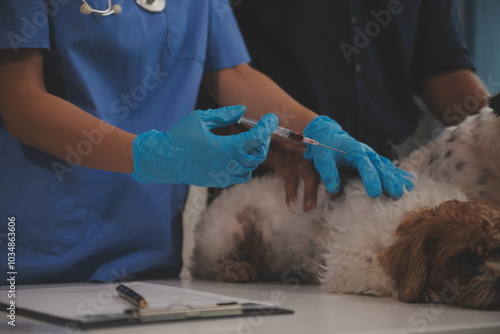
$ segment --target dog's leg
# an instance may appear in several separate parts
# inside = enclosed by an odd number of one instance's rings
[[[249,206],[243,209],[236,214],[232,214],[227,211],[217,210],[208,211],[198,225],[195,231],[195,240],[196,246],[193,252],[190,270],[193,277],[210,279],[227,282],[246,282],[259,280],[260,276],[254,266],[262,256],[262,234],[256,226],[256,222],[259,217],[258,211]]]

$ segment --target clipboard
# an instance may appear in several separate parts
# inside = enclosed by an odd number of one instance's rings
[[[141,309],[132,306],[117,295],[115,289],[118,284],[107,284],[61,285],[56,287],[36,288],[25,288],[18,286],[15,299],[16,314],[55,324],[82,329],[164,322],[183,321],[190,321],[217,318],[278,315],[283,314],[294,314],[292,310],[281,308],[271,303],[265,302],[259,302],[183,288],[148,283],[132,282],[126,284],[139,292],[148,299],[150,307]],[[5,311],[10,302],[5,291],[1,291],[0,298],[1,309]]]

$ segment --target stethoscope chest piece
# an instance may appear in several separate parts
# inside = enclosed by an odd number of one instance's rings
[[[160,12],[164,10],[166,5],[166,0],[135,0],[138,5],[147,11],[152,12]]]

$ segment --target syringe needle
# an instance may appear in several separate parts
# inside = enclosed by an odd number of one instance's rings
[[[317,144],[317,145],[333,150],[337,151],[341,153],[346,154],[346,152],[339,149],[334,148],[320,143]]]
[[[346,152],[339,149],[334,148],[320,143],[315,140],[312,139],[307,137],[304,137],[303,140],[304,143],[312,144],[313,145],[317,145],[333,150],[341,153],[346,154]]]

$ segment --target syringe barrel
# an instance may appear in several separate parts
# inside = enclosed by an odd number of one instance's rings
[[[243,123],[251,126],[253,127],[259,122],[256,120],[252,119],[242,116],[238,121],[238,123]]]
[[[286,128],[278,126],[272,133],[278,136],[280,136],[285,138],[289,138],[296,141],[302,142],[303,138],[303,135],[295,132]],[[244,123],[248,125],[255,126],[258,122],[259,121],[249,118],[245,117],[241,117],[238,123]]]
[[[278,126],[277,126],[275,130],[272,133],[279,136],[287,138],[289,138],[292,132],[292,131],[282,127]]]
[[[293,140],[298,142],[302,142],[304,138],[304,136],[300,133],[295,132],[291,130],[281,127],[277,127],[272,133],[279,136]]]

